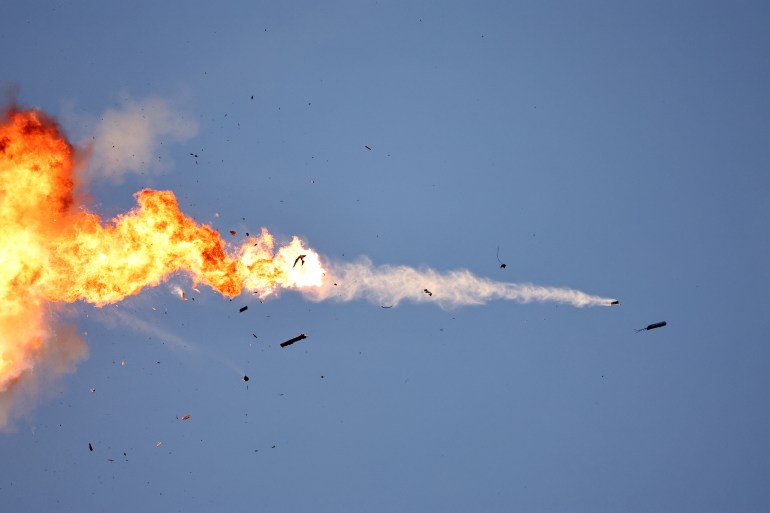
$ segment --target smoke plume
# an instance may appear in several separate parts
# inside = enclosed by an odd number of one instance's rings
[[[0,430],[10,429],[13,421],[31,412],[41,398],[53,395],[58,378],[63,375],[73,373],[78,363],[87,358],[88,354],[87,346],[82,337],[78,334],[74,325],[63,325],[33,339],[33,347],[27,365],[17,369],[17,373],[0,390]],[[1,336],[6,337],[15,335],[3,331]]]
[[[120,183],[126,173],[159,172],[167,170],[171,167],[171,162],[166,153],[159,151],[159,145],[165,142],[176,142],[185,141],[196,135],[198,127],[196,122],[185,118],[182,113],[176,111],[164,100],[158,97],[151,97],[139,101],[125,100],[120,108],[107,110],[96,126],[94,136],[89,143],[91,154],[86,172],[88,178],[100,176]]]

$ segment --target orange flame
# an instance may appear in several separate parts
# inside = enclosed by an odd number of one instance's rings
[[[116,302],[140,292],[144,287],[157,285],[173,273],[183,271],[189,273],[195,284],[202,283],[229,297],[239,295],[244,288],[264,297],[282,288],[320,287],[325,273],[317,253],[305,247],[297,237],[276,252],[274,239],[265,228],[259,237],[250,237],[238,248],[230,250],[217,232],[209,226],[199,224],[180,212],[176,198],[172,192],[145,189],[135,194],[139,206],[104,225],[98,215],[74,207],[73,149],[53,122],[37,111],[11,111],[0,127],[0,392],[32,366],[49,332],[46,327],[43,305],[50,301],[74,302],[81,299],[99,306]]]

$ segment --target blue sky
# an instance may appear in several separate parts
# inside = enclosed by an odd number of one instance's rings
[[[284,241],[296,234],[331,261],[347,262],[365,255],[375,263],[449,270],[464,268],[489,279],[569,287],[622,300],[620,309],[506,302],[450,309],[406,302],[389,310],[365,301],[313,303],[290,291],[262,304],[246,296],[229,301],[204,288],[194,301],[180,302],[170,286],[190,287],[184,275],[113,307],[74,304],[56,311],[60,322],[74,324],[89,344],[89,358],[55,384],[0,440],[0,497],[7,511],[680,511],[766,511],[770,505],[768,374],[770,369],[768,284],[770,161],[770,8],[758,2],[324,2],[40,2],[6,5],[0,23],[3,86],[18,87],[18,103],[54,114],[73,142],[93,141],[108,113],[153,104],[152,162],[121,161],[136,170],[119,176],[92,162],[87,207],[108,218],[134,207],[133,193],[144,187],[174,190],[185,213],[224,232],[269,229]],[[301,332],[310,338],[283,350],[277,344]],[[664,319],[666,328],[637,334],[632,330]]]

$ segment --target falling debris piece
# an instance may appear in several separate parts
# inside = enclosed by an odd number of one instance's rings
[[[434,294],[426,288],[425,287],[424,292],[430,296],[431,296]]]
[[[636,329],[635,331],[637,332],[654,329],[666,326],[668,322],[664,321],[655,323],[649,325],[644,328]]]
[[[181,298],[183,301],[187,301],[186,294],[183,290],[181,293]]]
[[[500,248],[498,245],[497,250],[497,259],[500,264],[500,268],[505,269],[507,266],[507,264],[503,263],[499,258],[499,252]]]
[[[189,418],[190,420],[190,415],[187,415],[183,416],[181,420],[184,421],[188,420]]]
[[[370,147],[367,145],[363,146],[368,150],[372,151],[371,150],[371,147]]]
[[[255,339],[258,338],[256,334],[252,333],[252,335]]]
[[[393,308],[393,305],[387,306],[385,306],[381,305],[381,308],[388,309]]]
[[[239,313],[240,311],[241,313],[247,310],[248,308],[248,306],[244,306],[239,309]]]
[[[90,387],[90,392],[93,393],[95,393],[96,390],[93,386],[91,389]]]
[[[300,260],[303,267],[305,262],[304,258],[308,255],[304,254],[301,254],[296,258],[294,262],[293,267],[296,267],[297,262]]]
[[[619,305],[620,304],[619,300],[612,300],[610,304],[611,306],[615,305]]]
[[[235,230],[231,230],[229,231],[231,235],[235,236],[237,232]]]
[[[286,347],[293,344],[298,341],[307,338],[305,334],[300,334],[300,335],[285,341],[280,344],[280,347]]]
[[[114,459],[108,458],[107,457],[107,461],[110,462],[114,462]]]
[[[93,452],[92,451],[94,450],[92,445],[90,442],[88,443],[89,451]]]
[[[162,443],[161,441],[157,441],[155,445],[157,446],[155,447],[159,447],[163,444]]]
[[[249,380],[249,377],[246,375],[243,376],[243,381],[246,382],[250,381]]]

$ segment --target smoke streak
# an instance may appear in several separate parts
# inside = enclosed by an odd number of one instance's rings
[[[396,305],[405,300],[416,302],[434,302],[446,308],[468,305],[479,305],[495,299],[515,301],[520,303],[539,302],[555,302],[579,307],[592,306],[609,306],[614,299],[591,295],[570,288],[545,287],[527,283],[512,283],[500,282],[476,276],[466,269],[449,271],[443,273],[428,268],[419,270],[411,267],[384,265],[375,267],[369,259],[363,258],[356,262],[327,265],[327,275],[322,286],[302,289],[303,294],[311,300],[320,301],[331,299],[346,301],[362,298],[381,305]]]

